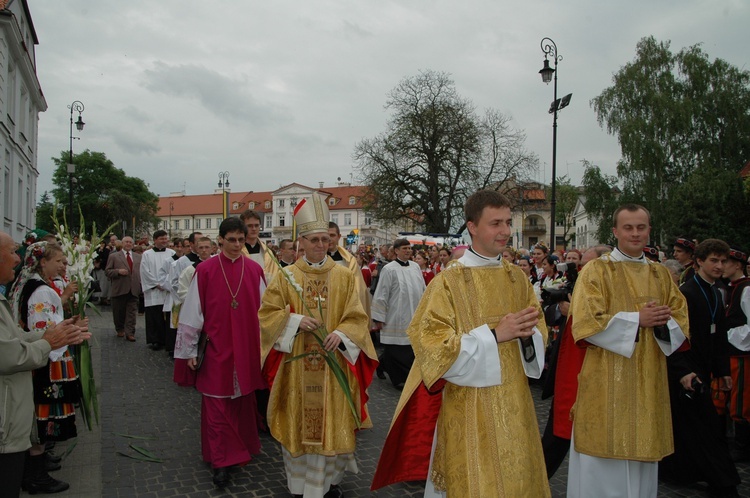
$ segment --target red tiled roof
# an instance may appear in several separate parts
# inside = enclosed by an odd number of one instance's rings
[[[160,197],[158,204],[157,216],[164,218],[170,216],[170,202],[172,205],[171,216],[183,216],[217,214],[222,213],[222,193],[215,193],[213,194],[173,196]],[[230,210],[233,202],[239,202],[248,192],[229,192]]]
[[[328,187],[324,189],[320,189],[321,192],[330,193],[326,200],[329,210],[360,209],[364,209],[363,199],[367,191],[367,188],[363,186],[342,186],[338,187]],[[330,198],[336,198],[336,205],[330,205]],[[355,199],[355,204],[349,204],[349,200],[352,195]]]
[[[746,178],[750,176],[750,161],[748,161],[745,165],[740,171],[740,174],[739,172],[741,178]]]

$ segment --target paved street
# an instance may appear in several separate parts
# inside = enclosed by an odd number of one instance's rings
[[[90,318],[97,343],[93,349],[101,413],[100,425],[90,432],[79,422],[79,436],[75,442],[76,446],[63,463],[63,469],[52,474],[71,483],[70,490],[60,495],[66,497],[164,497],[175,496],[204,497],[223,496],[284,497],[288,495],[279,445],[266,434],[261,434],[262,452],[249,465],[232,472],[232,485],[222,492],[211,483],[212,470],[201,461],[199,430],[200,396],[195,390],[177,387],[172,381],[172,362],[163,351],[153,352],[146,347],[143,317],[139,317],[136,344],[115,337],[109,308],[104,308],[102,315]],[[342,486],[347,496],[405,497],[422,495],[422,483],[395,485],[374,493],[368,490],[383,441],[400,393],[391,387],[390,383],[376,378],[370,389],[370,411],[375,427],[358,435],[357,457],[360,474],[346,476]],[[705,486],[684,488],[661,485],[659,497],[706,497]],[[136,455],[130,444],[147,449],[165,463],[142,462],[119,454]],[[565,496],[566,462],[551,481],[553,497]],[[741,496],[750,496],[750,464],[744,463],[738,467],[744,483],[740,489]],[[537,406],[537,414],[542,423],[546,422],[548,403],[539,400],[539,390],[533,387]],[[60,443],[55,451],[60,455],[71,443]],[[122,434],[150,439],[128,439]]]

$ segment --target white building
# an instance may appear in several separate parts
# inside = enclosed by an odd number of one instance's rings
[[[2,150],[2,176],[0,180],[0,213],[3,221],[2,230],[9,234],[18,242],[22,241],[26,233],[35,226],[36,183],[39,175],[37,167],[38,137],[38,114],[47,110],[47,104],[36,74],[35,47],[38,43],[27,1],[0,1],[0,128],[0,146]]]
[[[574,211],[573,216],[576,233],[574,247],[580,249],[585,249],[600,244],[600,242],[597,238],[598,223],[586,210],[584,205],[585,201],[585,196],[581,195],[578,199]]]

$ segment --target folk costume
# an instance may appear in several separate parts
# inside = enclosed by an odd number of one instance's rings
[[[36,420],[37,424],[36,439],[31,442],[40,444],[50,441],[64,441],[77,436],[74,404],[80,400],[81,388],[79,377],[75,370],[72,356],[67,346],[49,352],[49,363],[33,372],[33,384]],[[47,242],[37,242],[27,248],[24,266],[12,292],[13,309],[17,322],[27,332],[45,332],[50,326],[64,321],[63,308],[59,291],[38,274],[40,261],[44,256]]]
[[[242,255],[233,261],[221,253],[198,265],[181,309],[175,351],[175,382],[181,385],[194,385],[202,395],[201,426],[202,457],[216,469],[245,463],[261,450],[256,421],[256,407],[254,391],[266,387],[260,372],[260,332],[257,315],[265,285],[262,267]],[[186,369],[184,360],[197,357],[200,331],[208,336],[203,363],[196,373]]]
[[[372,485],[373,490],[395,482],[427,479],[425,497],[550,496],[533,402],[526,377],[540,378],[543,367],[546,330],[539,305],[529,282],[521,270],[500,258],[485,258],[470,249],[457,261],[439,273],[427,288],[408,329],[408,333],[416,358],[395,413]],[[530,306],[539,309],[539,325],[527,346],[523,346],[520,340],[498,343],[492,330],[505,315],[523,310]]]
[[[402,261],[397,259],[384,266],[381,272],[379,284],[373,297],[372,314],[373,320],[383,323],[380,333],[380,342],[384,347],[384,351],[379,360],[381,368],[388,374],[393,385],[397,386],[404,383],[408,376],[414,360],[414,353],[407,333],[407,329],[426,287],[422,273],[417,263],[412,261]]]
[[[168,273],[165,269],[167,264],[171,264],[174,251],[168,248],[162,249],[153,248],[146,251],[142,254],[140,271],[144,300],[146,324],[146,342],[156,348],[160,348],[165,345],[167,324],[163,308],[169,295],[168,287]],[[162,289],[156,287],[160,285]]]
[[[726,303],[726,317],[723,322],[729,344],[729,353],[730,369],[733,383],[729,403],[729,413],[735,424],[735,444],[737,448],[736,461],[750,459],[750,278],[744,276],[729,282]],[[747,265],[748,255],[740,249],[732,248],[728,257]]]
[[[674,451],[669,407],[666,358],[682,345],[688,330],[687,311],[685,300],[665,267],[649,261],[643,256],[634,259],[615,248],[611,253],[589,262],[579,275],[571,302],[572,332],[577,344],[589,344],[580,374],[577,401],[572,411],[573,425],[567,492],[570,497],[611,495],[612,489],[622,490],[623,496],[656,496],[658,484],[658,461]],[[658,305],[669,305],[672,311],[664,340],[656,339],[653,328],[639,328],[639,309],[652,300]]]
[[[357,296],[355,274],[337,264],[328,256],[319,263],[308,263],[304,257],[277,275],[266,290],[259,316],[261,325],[263,369],[271,389],[268,411],[269,428],[273,437],[281,443],[289,490],[293,494],[311,498],[320,498],[339,484],[345,471],[358,472],[354,454],[356,443],[356,422],[345,395],[334,373],[322,357],[314,356],[289,360],[305,353],[322,350],[312,333],[298,333],[298,327],[304,315],[311,315],[325,324],[317,333],[336,333],[342,340],[341,346],[333,352],[321,353],[334,355],[346,377],[362,428],[373,427],[366,406],[368,397],[366,390],[372,379],[376,364],[376,354],[369,335],[368,319]],[[297,205],[295,215],[301,236],[313,233],[327,233],[328,211],[324,201],[316,196]]]

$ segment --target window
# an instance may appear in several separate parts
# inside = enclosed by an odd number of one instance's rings
[[[206,218],[206,229],[211,229],[211,220],[210,218]]]
[[[350,213],[348,213],[344,215],[344,225],[346,226],[350,226],[351,224],[352,218]]]
[[[235,210],[237,210],[239,207],[239,202],[234,202],[232,205],[232,209]]]
[[[271,208],[271,201],[266,201],[264,205],[266,210]]]
[[[329,204],[330,206],[334,206],[336,203],[336,199],[333,197],[332,196],[329,200]]]
[[[279,225],[280,227],[284,227],[285,225],[285,216],[283,215],[279,215]]]
[[[200,219],[196,219],[195,222],[195,229],[198,230],[201,228],[201,223]]]
[[[356,203],[356,197],[354,196],[350,196],[349,199],[349,205],[355,205]]]
[[[221,218],[216,218],[216,223],[217,229],[219,228],[221,223],[224,220]]]
[[[162,223],[162,229],[167,230],[169,229],[169,221],[167,220],[163,220]]]
[[[250,202],[248,207],[252,210],[255,209],[255,202]]]
[[[269,216],[267,216],[266,219],[266,229],[271,229],[272,227],[272,218]]]
[[[186,219],[184,220],[185,228],[186,230],[190,230],[190,219]]]
[[[369,213],[365,213],[364,216],[364,224],[367,225],[371,225],[372,223],[372,215]]]
[[[174,220],[174,228],[175,230],[179,230],[180,228],[179,229],[180,224],[180,220]]]
[[[285,206],[285,199],[279,199],[278,202],[278,207],[280,208],[284,208]]]
[[[334,223],[338,224],[338,214],[332,214],[331,217],[331,221]]]

